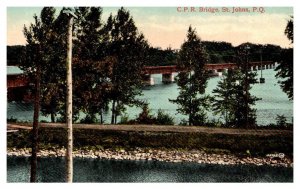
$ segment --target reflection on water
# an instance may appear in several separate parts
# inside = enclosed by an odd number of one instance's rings
[[[293,102],[288,100],[287,96],[280,88],[275,77],[276,72],[271,69],[267,70],[263,70],[263,74],[266,81],[266,83],[262,84],[257,84],[253,86],[251,93],[259,98],[262,98],[262,100],[258,101],[256,105],[257,111],[257,123],[261,125],[266,125],[272,123],[276,123],[275,119],[277,115],[282,115],[286,116],[288,121],[292,123],[293,111]],[[177,105],[169,102],[169,99],[175,99],[178,95],[178,91],[176,83],[166,85],[162,84],[161,79],[162,76],[160,74],[152,75],[154,77],[155,85],[150,87],[145,88],[143,91],[144,95],[139,98],[149,102],[149,107],[154,115],[159,109],[163,110],[167,113],[174,117],[177,124],[183,119],[187,117],[183,115],[177,114],[176,109],[177,109]],[[28,104],[16,103],[8,103],[7,116],[8,118],[13,117],[19,120],[32,120],[33,114],[33,109],[32,105]],[[212,94],[212,90],[216,87],[218,82],[222,78],[216,77],[209,79],[206,91],[207,91],[207,94]],[[130,118],[135,118],[142,110],[138,108],[128,107],[127,112]],[[110,112],[108,112],[103,116],[108,124],[110,120]],[[210,112],[208,115],[210,119],[219,119],[219,116],[215,116]],[[40,120],[45,120],[50,121],[50,117],[45,117],[41,116]],[[83,113],[81,117],[83,118]]]
[[[74,182],[293,182],[293,169],[291,168],[264,166],[234,165],[214,165],[190,163],[173,163],[149,161],[110,160],[109,160],[74,158]],[[65,176],[65,162],[63,158],[40,158],[38,161],[38,182],[64,182]],[[21,157],[7,157],[7,182],[29,182],[30,166],[29,158]]]

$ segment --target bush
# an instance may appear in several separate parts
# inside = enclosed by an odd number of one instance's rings
[[[137,119],[136,118],[136,123],[141,124],[155,124],[156,120],[153,115],[150,114],[150,109],[149,111],[148,105],[144,105],[142,111],[139,115]]]
[[[129,117],[129,115],[125,113],[125,114],[121,116],[121,120],[120,120],[119,124],[128,124],[130,122]]]
[[[285,116],[283,115],[277,115],[276,120],[277,122],[276,123],[278,127],[286,127],[287,125],[287,120]]]
[[[94,114],[92,115],[88,114],[87,116],[86,114],[86,117],[80,120],[80,123],[89,124],[96,123],[100,122],[99,121]]]
[[[169,115],[170,114],[165,113],[160,109],[159,108],[156,119],[156,124],[161,125],[174,125],[174,118]]]

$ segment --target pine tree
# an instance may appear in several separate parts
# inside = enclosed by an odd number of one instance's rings
[[[219,114],[224,117],[225,122],[225,126],[229,127],[227,126],[235,125],[235,121],[236,101],[236,87],[238,83],[237,82],[239,79],[239,74],[237,70],[233,70],[229,69],[227,73],[225,73],[222,79],[218,82],[217,87],[217,88],[213,90],[214,96],[213,105],[212,103],[213,108],[212,109],[214,112],[214,114]]]
[[[253,84],[257,83],[256,77],[257,73],[251,71],[249,63],[249,50],[247,44],[243,44],[238,51],[237,56],[237,64],[238,68],[237,77],[237,82],[235,95],[236,101],[236,110],[234,115],[235,117],[235,123],[236,127],[250,128],[256,126],[256,110],[254,106],[256,102],[257,101],[261,99],[250,94],[250,90],[251,90]]]
[[[207,82],[207,75],[204,69],[204,65],[207,63],[208,57],[205,51],[200,39],[197,35],[195,30],[190,26],[188,30],[187,37],[187,41],[185,41],[181,47],[177,63],[178,68],[183,71],[178,73],[176,78],[176,82],[179,88],[179,96],[174,100],[169,100],[172,102],[178,104],[179,108],[177,110],[178,112],[189,116],[188,123],[190,125],[200,125],[205,123],[206,119],[206,114],[205,110],[209,109],[209,104],[210,98],[204,95]]]

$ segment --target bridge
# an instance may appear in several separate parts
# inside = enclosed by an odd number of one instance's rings
[[[143,76],[144,84],[149,85],[154,85],[154,79],[150,76],[153,74],[162,74],[162,82],[165,83],[170,83],[174,82],[174,77],[173,73],[184,71],[180,69],[175,65],[171,65],[173,66],[148,66],[144,67],[143,72]],[[224,63],[222,64],[207,64],[203,67],[207,70],[208,70],[209,76],[221,76],[223,72],[225,72],[229,69],[236,69],[238,64],[234,63]],[[271,61],[263,61],[261,62],[249,62],[249,69],[253,70],[253,71],[257,70],[266,69],[270,69],[275,67],[275,63]]]
[[[7,97],[8,101],[31,101],[33,93],[32,93],[30,89],[31,83],[30,79],[21,73],[12,73],[14,74],[8,73],[7,76]]]
[[[19,72],[13,73],[7,73],[7,95],[9,101],[14,100],[22,100],[31,99],[32,92],[29,90],[32,83],[27,77],[23,75],[23,72]],[[162,74],[162,82],[166,84],[174,82],[174,77],[173,73],[184,71],[179,69],[176,65],[172,66],[148,66],[144,67],[142,72],[143,76],[143,81],[145,85],[154,85],[154,79],[150,76],[153,74]],[[221,76],[223,72],[225,72],[229,69],[236,69],[237,65],[234,63],[226,63],[222,64],[207,64],[203,67],[209,71],[209,76]],[[250,62],[248,67],[252,70],[256,70],[274,68],[275,63],[271,61],[265,61],[261,62]]]

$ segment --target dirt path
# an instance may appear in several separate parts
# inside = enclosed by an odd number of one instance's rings
[[[249,130],[243,129],[221,128],[200,127],[190,126],[176,126],[154,125],[113,125],[79,124],[73,124],[73,129],[94,129],[106,131],[120,131],[143,132],[170,132],[174,133],[178,132],[191,133],[197,133],[218,134],[241,135],[257,135],[261,136],[282,135],[293,135],[293,131],[289,130],[264,129],[253,129]],[[7,130],[26,129],[32,129],[32,123],[7,123]],[[40,127],[47,128],[66,128],[66,124],[62,123],[40,123]]]

